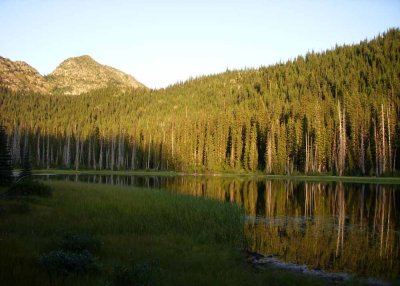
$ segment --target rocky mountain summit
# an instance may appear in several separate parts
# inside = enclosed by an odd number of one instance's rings
[[[65,94],[77,95],[92,90],[109,86],[114,86],[122,88],[133,88],[144,87],[144,85],[138,82],[135,78],[116,69],[108,66],[99,64],[88,55],[78,57],[70,58],[64,61],[48,76],[48,80],[52,83],[55,88],[55,91]]]
[[[16,61],[14,62],[6,58],[0,57],[0,86],[4,86],[13,91],[21,91],[52,94],[57,94],[76,95],[96,89],[113,86],[121,89],[145,87],[133,77],[114,68],[100,64],[89,56],[85,55],[83,56],[70,58],[62,62],[52,73],[45,77],[32,67],[24,62]]]
[[[35,69],[26,63],[22,61],[16,61],[14,62],[6,58],[0,57],[0,86],[4,86],[13,91],[29,91],[39,93],[46,93],[51,90],[51,86],[41,74]]]

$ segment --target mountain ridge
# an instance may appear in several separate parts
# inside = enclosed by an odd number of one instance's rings
[[[12,61],[9,59],[0,56],[0,86],[3,86],[15,92],[20,91],[24,92],[29,91],[37,93],[44,93],[51,89],[50,85],[42,75],[34,68],[25,62],[21,61]]]
[[[143,84],[137,81],[134,77],[115,68],[105,65],[100,64],[87,54],[82,56],[71,57],[60,63],[53,72],[45,76],[41,75],[36,69],[25,62],[21,61],[14,61],[0,56],[0,85],[15,92],[28,92],[50,94],[78,95],[84,93],[97,89],[113,86],[123,90],[131,88],[146,88]]]

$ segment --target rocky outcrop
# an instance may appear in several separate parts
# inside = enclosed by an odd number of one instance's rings
[[[85,55],[85,56],[70,58],[61,63],[49,76],[49,80],[54,86],[56,91],[66,94],[75,95],[87,92],[91,90],[102,88],[109,86],[113,86],[121,88],[132,88],[145,87],[133,77],[114,68],[104,65],[102,65],[93,60],[90,56]]]
[[[52,88],[51,84],[35,69],[26,63],[21,61],[16,61],[14,62],[6,58],[0,57],[0,86],[3,86],[13,91],[21,91],[41,93],[48,93]]]
[[[4,86],[13,91],[25,91],[41,93],[76,95],[88,92],[92,90],[113,86],[121,89],[145,87],[133,77],[114,68],[104,65],[99,64],[88,55],[70,58],[64,61],[49,75],[44,77],[38,73],[38,71],[24,62],[16,61],[14,62],[8,59],[0,57],[0,86]]]

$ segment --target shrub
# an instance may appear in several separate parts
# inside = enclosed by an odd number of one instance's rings
[[[27,181],[23,181],[16,183],[12,184],[7,193],[8,196],[28,196],[32,195],[41,196],[51,196],[52,191],[51,187],[41,182],[30,180],[25,180]]]
[[[99,265],[97,259],[90,251],[99,249],[101,245],[100,241],[90,235],[82,234],[66,233],[58,242],[59,249],[51,252],[40,257],[39,261],[42,266],[49,271],[51,271],[65,275],[68,275],[72,273],[85,273],[91,270],[99,270]]]
[[[43,267],[49,271],[54,271],[66,275],[73,273],[82,273],[87,272],[91,270],[98,270],[98,265],[96,262],[97,259],[88,251],[84,250],[80,252],[72,252],[61,250],[56,250],[44,255],[40,259],[40,263]]]

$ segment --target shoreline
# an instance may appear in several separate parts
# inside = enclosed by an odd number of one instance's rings
[[[38,169],[31,172],[36,175],[110,175],[133,176],[155,176],[166,177],[185,176],[202,177],[241,178],[248,178],[260,180],[262,179],[271,180],[305,181],[306,182],[332,182],[355,183],[383,184],[400,185],[400,177],[386,177],[352,176],[315,175],[270,175],[255,173],[200,173],[186,172],[164,171],[148,171],[144,170],[130,171],[92,170],[73,170],[51,169]]]
[[[310,269],[307,265],[302,265],[294,263],[284,261],[280,259],[273,255],[265,255],[257,252],[253,252],[249,250],[244,250],[247,257],[247,261],[254,267],[261,270],[265,270],[267,268],[275,268],[289,271],[295,273],[330,280],[337,283],[354,281],[352,280],[356,279],[361,281],[360,282],[366,283],[367,285],[382,286],[388,286],[392,284],[387,281],[377,278],[369,277],[356,277],[352,274],[345,272],[331,272],[323,270],[318,268],[314,269]]]

